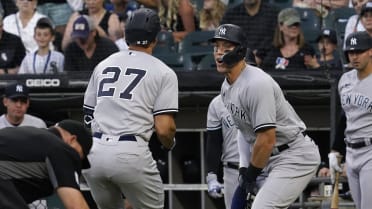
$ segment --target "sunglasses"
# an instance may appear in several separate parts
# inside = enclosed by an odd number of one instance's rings
[[[291,26],[299,27],[300,25],[300,23],[295,23],[288,26],[289,27],[293,27]]]

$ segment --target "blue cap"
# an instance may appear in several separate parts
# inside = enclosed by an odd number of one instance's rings
[[[92,20],[89,16],[85,15],[81,15],[74,21],[71,36],[73,39],[76,38],[84,38],[84,39],[88,38],[90,31],[94,30],[95,28],[94,24]]]
[[[10,98],[28,98],[29,96],[29,91],[28,87],[23,84],[19,83],[13,83],[7,86],[6,87],[4,91],[5,95],[5,97]]]

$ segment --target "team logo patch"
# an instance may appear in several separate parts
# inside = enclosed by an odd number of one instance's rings
[[[16,85],[16,92],[23,92],[23,86],[21,85]]]
[[[221,27],[219,30],[218,34],[220,35],[218,36],[224,36],[226,33],[226,28],[225,27]]]
[[[350,45],[354,46],[357,45],[357,38],[353,37],[355,38],[351,38],[350,41]]]

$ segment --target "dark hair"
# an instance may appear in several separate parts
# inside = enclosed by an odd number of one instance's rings
[[[37,22],[35,28],[35,32],[37,28],[42,29],[49,29],[52,35],[55,35],[55,31],[54,26],[50,19],[46,17],[42,17],[44,18],[40,18]]]

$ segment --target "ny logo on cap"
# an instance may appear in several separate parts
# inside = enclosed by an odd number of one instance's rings
[[[21,85],[16,85],[16,92],[23,92],[23,86]]]
[[[357,45],[357,39],[355,38],[351,38],[350,41],[350,45]]]
[[[226,29],[227,28],[223,27],[219,29],[219,33],[220,37],[221,35],[225,35],[226,33]]]

